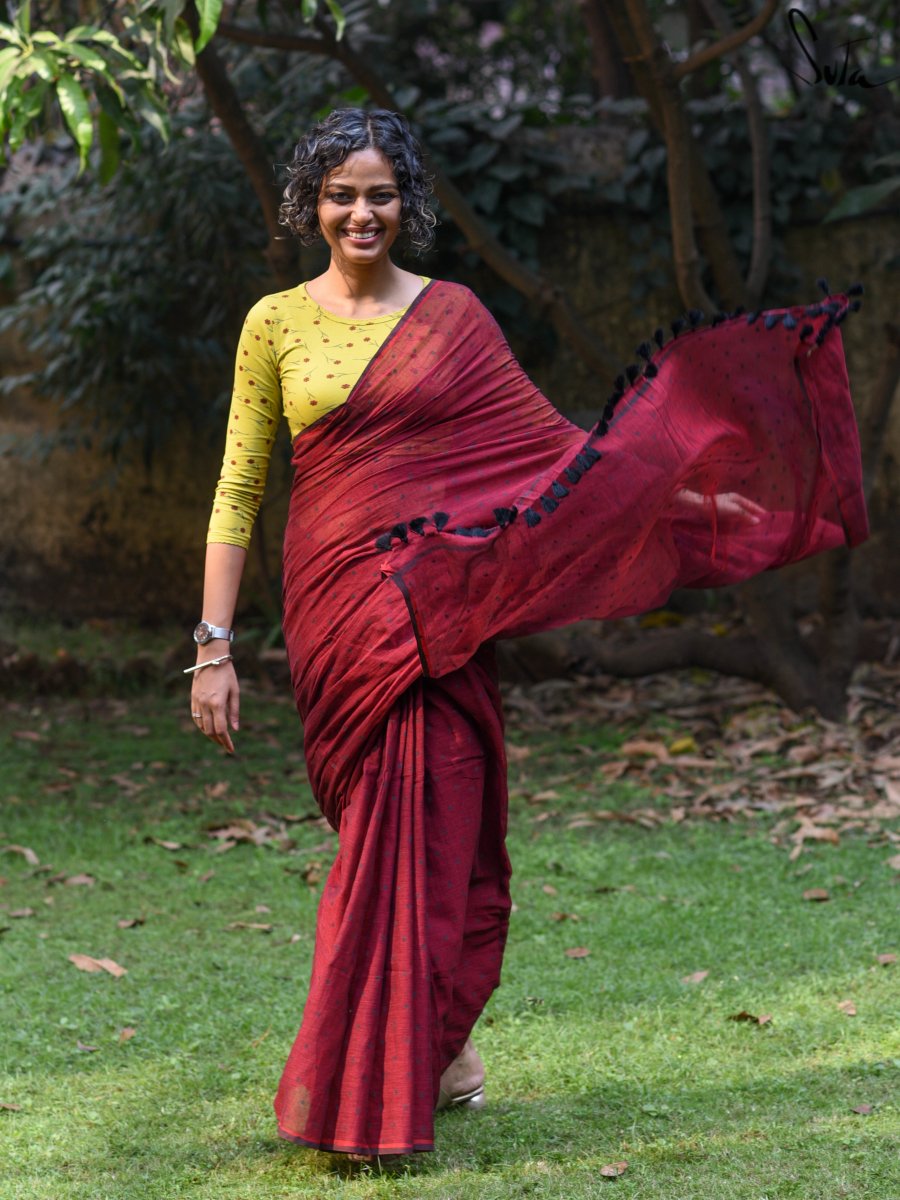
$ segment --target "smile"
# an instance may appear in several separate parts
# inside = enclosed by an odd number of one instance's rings
[[[355,241],[362,242],[371,240],[378,236],[381,231],[376,228],[371,230],[360,231],[344,230],[346,236]]]

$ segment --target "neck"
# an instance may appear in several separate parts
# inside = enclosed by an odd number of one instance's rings
[[[329,266],[321,279],[328,291],[334,298],[348,302],[359,301],[379,301],[390,297],[405,273],[386,257],[373,264],[352,264],[332,256]]]

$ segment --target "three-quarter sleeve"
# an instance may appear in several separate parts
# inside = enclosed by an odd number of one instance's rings
[[[264,489],[272,448],[283,411],[281,386],[268,307],[263,299],[253,307],[246,318],[237,348],[233,388],[222,468],[216,489],[207,538],[207,543],[226,543],[247,548]]]

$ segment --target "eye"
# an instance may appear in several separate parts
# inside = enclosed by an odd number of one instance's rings
[[[326,199],[335,203],[347,203],[351,198],[347,192],[334,191],[326,193]]]

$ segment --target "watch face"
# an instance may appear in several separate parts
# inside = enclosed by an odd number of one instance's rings
[[[211,640],[211,627],[204,621],[200,621],[195,628],[193,636],[196,643],[202,645]]]

